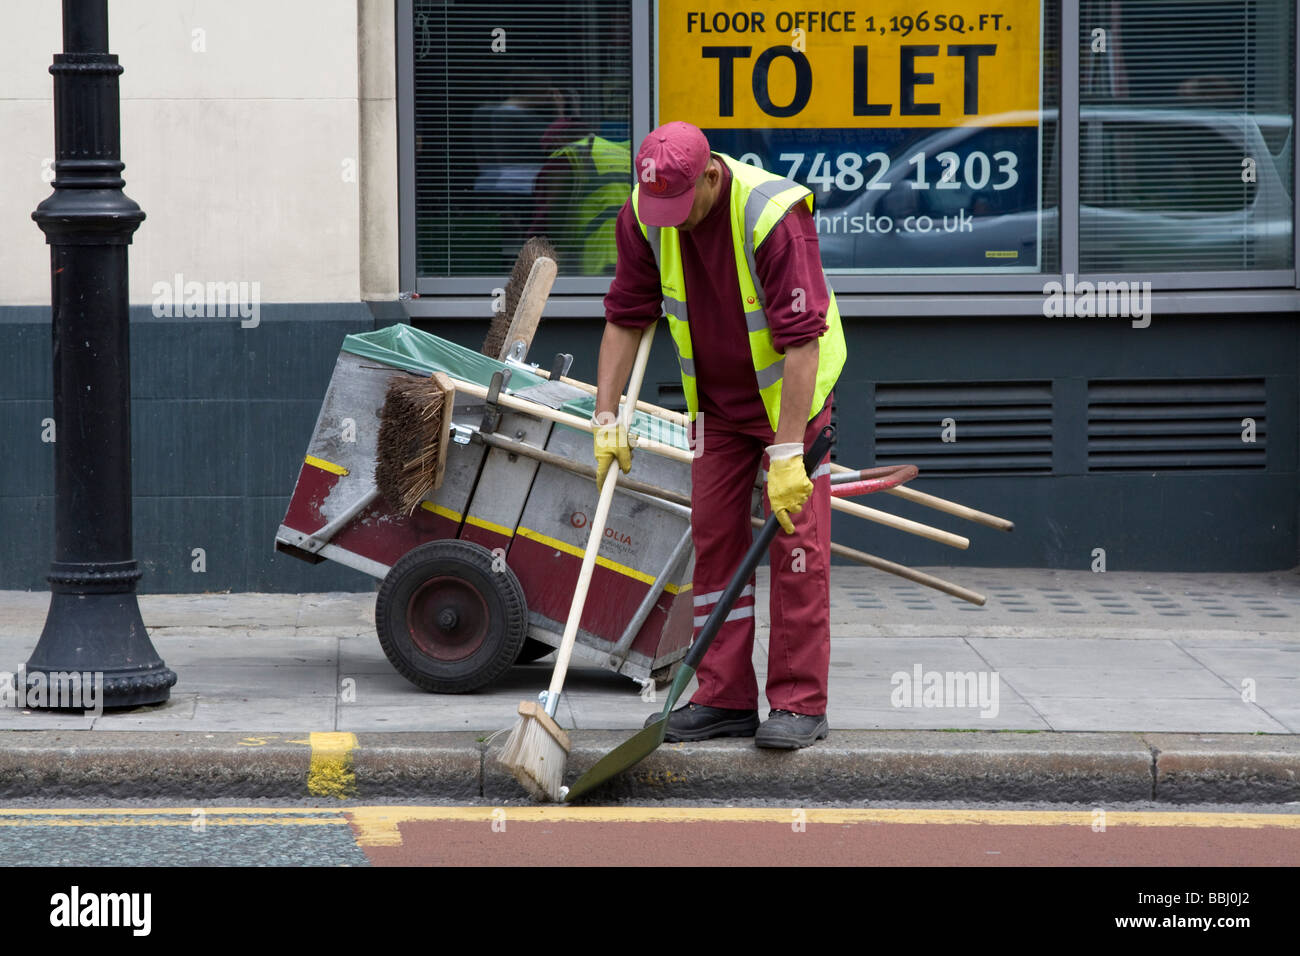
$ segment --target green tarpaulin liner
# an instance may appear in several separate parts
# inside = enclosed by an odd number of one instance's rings
[[[372,332],[347,335],[344,340],[343,351],[425,376],[441,371],[453,377],[487,387],[496,371],[509,368],[511,375],[507,391],[512,392],[548,381],[546,376],[531,373],[514,365],[510,365],[405,324],[397,324]],[[636,412],[631,430],[645,440],[661,443],[684,451],[690,451],[685,428],[641,412]],[[595,396],[587,396],[566,402],[561,410],[588,420],[594,416]]]

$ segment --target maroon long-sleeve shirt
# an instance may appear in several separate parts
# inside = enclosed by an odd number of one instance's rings
[[[700,407],[705,414],[736,422],[766,420],[754,370],[742,306],[729,210],[732,174],[722,162],[723,181],[720,194],[709,214],[691,231],[679,232]],[[829,297],[823,275],[815,225],[805,203],[800,202],[777,224],[756,252],[755,263],[775,348],[780,352],[818,338],[825,331]],[[661,315],[662,297],[659,272],[652,251],[637,222],[629,199],[617,215],[617,269],[604,301],[606,320],[621,326],[643,328]]]

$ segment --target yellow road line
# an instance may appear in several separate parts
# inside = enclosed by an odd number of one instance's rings
[[[1059,826],[1092,826],[1096,818],[1091,811],[1026,811],[894,809],[566,807],[551,806],[495,807],[427,807],[395,806],[346,808],[346,812],[358,829],[357,843],[362,846],[401,846],[400,823],[433,821],[493,823],[503,818],[512,822],[664,823],[740,822],[789,824],[800,811],[806,823],[841,824],[885,823],[904,824]],[[1106,829],[1119,827],[1300,828],[1300,814],[1214,813],[1105,811]]]
[[[310,814],[335,815],[343,811],[325,808],[319,809],[298,807],[286,808],[211,807],[186,807],[142,808],[34,808],[30,809],[0,808],[0,818],[43,815],[56,816],[76,815],[80,816],[109,815],[113,816],[190,814],[199,809],[209,815],[251,814],[256,815],[295,815]]]
[[[43,818],[26,820],[10,819],[0,821],[0,827],[169,827],[194,828],[200,824],[204,827],[225,826],[349,826],[348,818],[341,815],[336,818],[282,816],[268,817],[214,817],[208,814],[200,818],[187,811],[182,819],[169,817],[113,819],[102,817]]]
[[[308,454],[304,459],[305,463],[333,474],[344,476],[349,475],[349,470],[345,467],[332,463],[328,461]]]
[[[314,796],[325,796],[343,799],[356,795],[356,779],[352,767],[352,753],[357,745],[356,734],[341,732],[312,732],[310,736],[311,754],[308,778],[308,792]]]
[[[788,826],[798,813],[802,822],[837,825],[860,824],[1067,826],[1091,827],[1095,819],[1092,811],[943,810],[932,809],[724,808],[515,806],[491,807],[364,806],[317,810],[313,808],[132,808],[0,809],[0,827],[193,827],[200,818],[204,826],[356,826],[358,846],[401,846],[401,822],[465,822],[491,825],[495,822],[656,823],[775,823]],[[1300,829],[1300,814],[1156,811],[1106,811],[1105,824],[1108,830],[1120,827],[1172,827],[1246,829]]]

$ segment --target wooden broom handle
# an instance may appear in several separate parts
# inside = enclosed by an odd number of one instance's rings
[[[884,490],[888,493],[915,503],[1003,531],[1014,531],[1014,523],[1010,520],[956,503],[939,497],[902,486]],[[842,473],[855,470],[835,463],[831,465],[831,473]]]
[[[833,497],[831,506],[833,510],[859,517],[897,530],[927,538],[960,549],[967,549],[970,543],[968,538],[843,499]],[[583,431],[594,431],[589,420],[510,395],[502,392],[496,402],[503,407]],[[691,453],[659,442],[650,450],[672,460],[688,464],[694,459]],[[489,389],[476,383],[452,380],[458,392],[485,399]],[[640,380],[629,383],[628,400],[624,405],[624,415],[628,414],[634,394],[631,385],[635,384],[639,391]],[[964,511],[974,511],[952,503],[944,502],[948,507],[939,510],[960,509],[957,513],[965,517]],[[926,499],[945,501],[925,494]],[[896,492],[904,489],[889,489]],[[633,376],[638,373],[634,367]]]
[[[654,404],[643,400],[639,400],[635,403],[637,409],[685,428],[689,428],[689,419],[687,415]],[[565,384],[575,387],[594,396],[598,393],[595,385],[565,376],[561,376],[560,381]]]
[[[580,572],[548,691],[548,704],[556,698],[563,686],[593,573],[599,548],[603,540],[605,526],[620,472],[617,462],[612,462],[606,474],[593,520]],[[647,326],[641,336],[629,382],[626,399],[620,410],[619,425],[626,426],[630,424],[645,372],[656,323]]]

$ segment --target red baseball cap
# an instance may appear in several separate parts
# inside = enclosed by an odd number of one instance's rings
[[[696,181],[708,165],[711,153],[707,139],[699,128],[687,122],[675,121],[660,126],[645,137],[638,152],[634,172],[641,186],[638,204],[639,216],[645,224],[662,227],[675,227],[686,221],[692,208]]]

